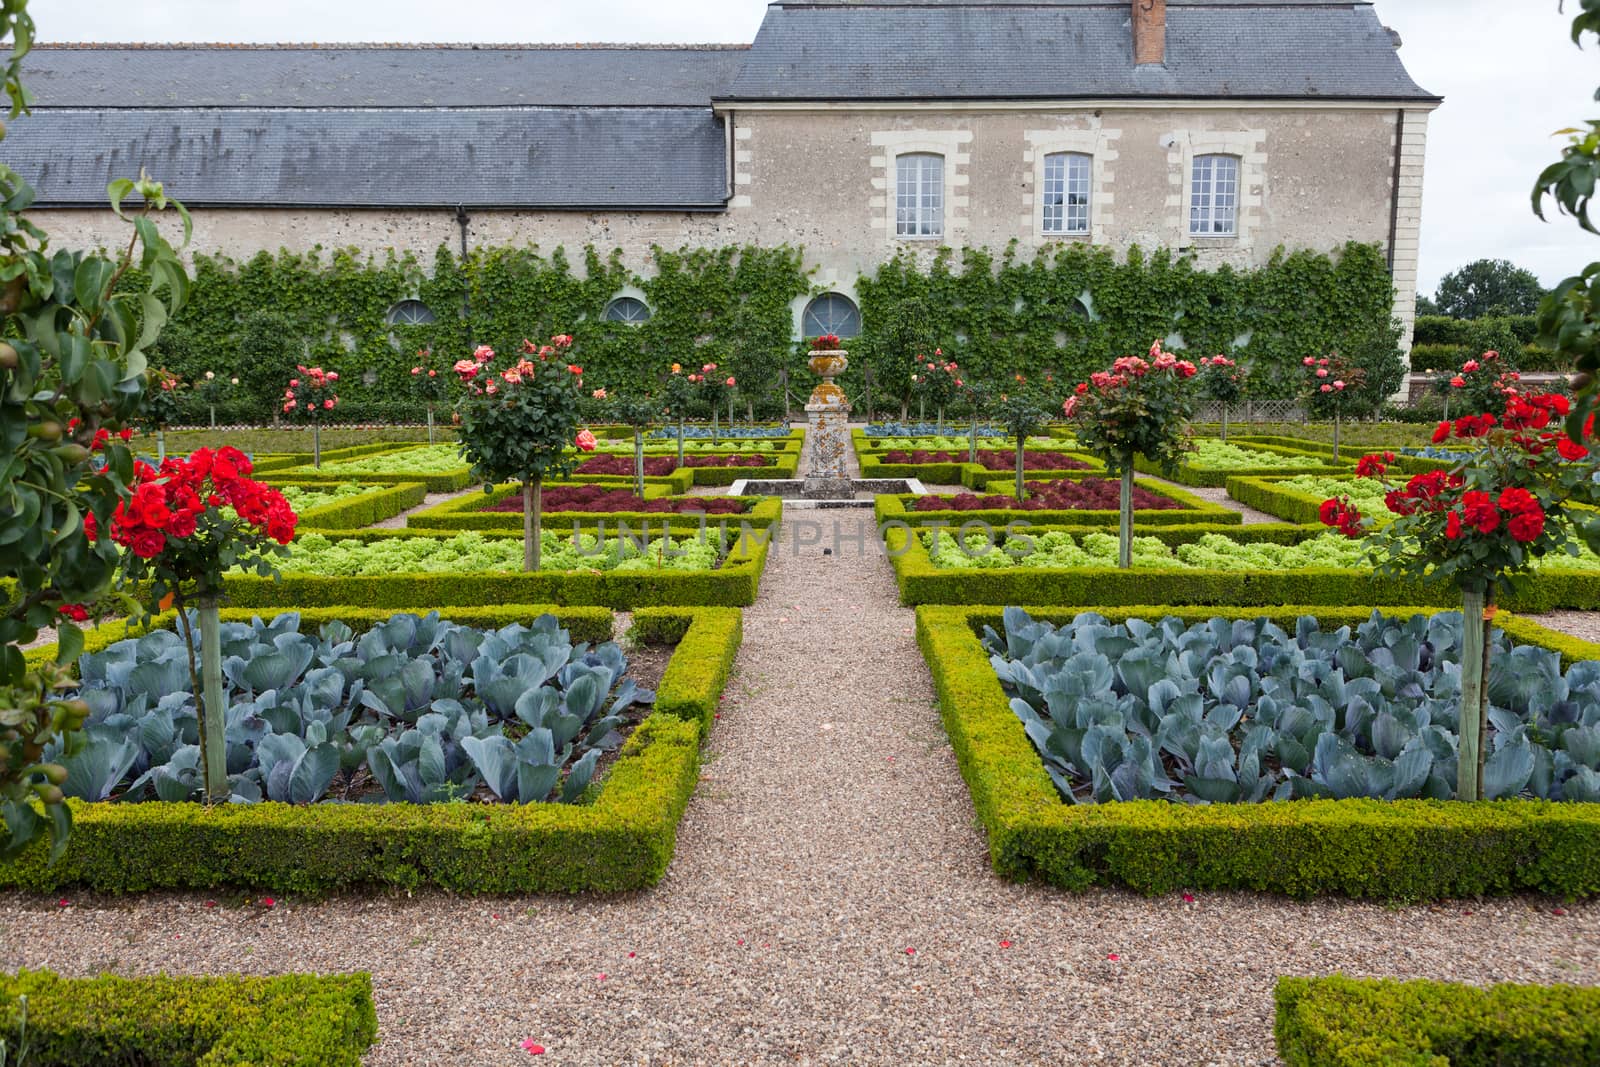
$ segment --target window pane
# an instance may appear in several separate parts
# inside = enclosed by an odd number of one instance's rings
[[[913,153],[896,157],[897,186],[896,193],[896,236],[941,236],[943,228],[943,157],[935,154]]]
[[[1239,160],[1231,156],[1197,156],[1194,161],[1190,203],[1190,232],[1195,235],[1226,236],[1235,234],[1238,198]]]
[[[1064,231],[1077,234],[1089,232],[1089,218],[1091,157],[1081,154],[1072,154],[1066,157],[1065,183],[1066,205]]]
[[[1043,231],[1047,233],[1061,233],[1065,229],[1063,207],[1065,199],[1066,179],[1066,155],[1061,153],[1046,155],[1044,163],[1044,182],[1042,191]]]

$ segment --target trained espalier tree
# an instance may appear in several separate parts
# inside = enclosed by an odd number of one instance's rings
[[[1590,445],[1594,417],[1585,420],[1582,443],[1576,443],[1558,427],[1570,410],[1569,400],[1559,395],[1506,394],[1501,414],[1471,414],[1437,426],[1435,443],[1455,442],[1472,451],[1452,469],[1425,472],[1400,485],[1388,479],[1393,453],[1365,456],[1357,466],[1358,476],[1380,480],[1388,491],[1384,501],[1393,521],[1379,525],[1342,497],[1325,501],[1320,519],[1349,537],[1364,538],[1380,575],[1451,585],[1461,594],[1464,618],[1458,733],[1457,798],[1466,800],[1515,796],[1537,771],[1533,752],[1519,730],[1498,734],[1492,755],[1489,751],[1489,660],[1497,597],[1545,555],[1579,552],[1579,542],[1600,547],[1600,514],[1576,506],[1600,503],[1600,463]]]
[[[226,803],[231,796],[226,763],[226,703],[223,685],[219,610],[227,572],[237,569],[275,578],[274,557],[286,555],[297,517],[280,491],[250,479],[252,464],[239,450],[225,447],[218,450],[198,449],[183,459],[169,458],[157,469],[138,463],[132,497],[116,506],[109,528],[109,540],[125,549],[122,572],[145,593],[147,614],[155,614],[169,595],[178,614],[179,632],[187,651],[192,690],[200,698],[197,713],[203,794],[207,804]],[[100,529],[91,523],[90,538],[97,538]]]
[[[571,362],[572,337],[563,333],[541,346],[524,340],[520,358],[499,370],[493,366],[498,357],[490,346],[479,345],[471,358],[457,361],[453,367],[464,389],[457,406],[461,450],[488,494],[496,482],[517,482],[522,486],[524,525],[524,571],[539,570],[542,533],[542,486],[547,477],[569,473],[574,465],[574,442],[580,450],[593,450],[595,438],[585,430],[580,436],[583,367]]]
[[[1119,567],[1126,569],[1132,566],[1134,456],[1141,455],[1169,471],[1192,446],[1192,422],[1196,400],[1190,380],[1198,373],[1195,364],[1163,351],[1159,340],[1152,345],[1148,359],[1132,356],[1117,359],[1110,370],[1093,373],[1089,382],[1079,384],[1063,405],[1064,414],[1074,422],[1078,446],[1102,459],[1111,475],[1120,476]]]
[[[9,167],[0,167],[0,345],[0,575],[11,587],[0,620],[0,857],[12,857],[44,833],[51,834],[54,856],[65,846],[71,819],[60,788],[65,768],[41,761],[48,744],[65,757],[80,749],[86,704],[58,698],[71,684],[68,669],[84,647],[79,623],[118,600],[111,591],[120,556],[115,545],[92,541],[85,530],[108,521],[134,477],[134,459],[126,443],[145,388],[148,349],[189,294],[189,281],[178,255],[156,226],[156,213],[173,208],[188,235],[187,214],[150,179],[113,181],[107,191],[115,215],[131,224],[130,240],[115,254],[49,249],[46,233],[26,217],[36,192]],[[19,70],[35,34],[24,0],[0,2],[0,37],[12,42],[2,66],[12,120],[27,108]],[[30,669],[21,649],[50,625],[58,629],[57,662]],[[133,214],[123,204],[137,194],[144,206]]]

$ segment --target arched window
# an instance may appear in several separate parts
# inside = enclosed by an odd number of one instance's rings
[[[896,157],[896,235],[900,237],[942,237],[944,229],[944,197],[943,156],[932,153],[908,153]]]
[[[1239,174],[1239,157],[1224,155],[1201,155],[1194,158],[1190,195],[1190,234],[1194,236],[1231,236],[1236,235]]]
[[[1091,157],[1085,154],[1061,152],[1045,156],[1042,230],[1048,234],[1087,234],[1089,230]]]
[[[807,337],[814,337],[830,334],[843,338],[851,338],[859,335],[861,328],[861,316],[858,306],[847,297],[838,293],[825,293],[808,302],[802,317],[802,334]]]
[[[392,306],[387,312],[386,321],[391,326],[417,326],[433,324],[436,320],[435,315],[427,305],[416,299],[405,299]]]
[[[652,310],[641,300],[628,296],[621,296],[610,301],[605,307],[602,317],[604,321],[637,325],[648,321],[652,316]]]

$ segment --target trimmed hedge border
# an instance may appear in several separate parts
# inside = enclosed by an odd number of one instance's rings
[[[1229,497],[1239,503],[1292,523],[1309,525],[1320,524],[1319,511],[1325,498],[1284,488],[1279,483],[1281,479],[1273,476],[1237,476],[1227,480],[1226,489]],[[1353,482],[1356,478],[1350,473],[1333,473],[1326,476]],[[1297,477],[1285,474],[1284,478]]]
[[[458,468],[437,474],[411,473],[393,473],[330,472],[326,469],[328,464],[341,462],[329,453],[323,453],[324,468],[318,469],[306,464],[272,472],[284,480],[310,485],[317,484],[340,484],[351,481],[377,485],[395,485],[404,483],[421,482],[425,484],[429,493],[456,492],[476,483],[469,465],[465,464]],[[385,451],[401,452],[430,447],[423,444],[410,444],[396,449],[392,444],[385,447]]]
[[[641,888],[658,882],[673,854],[677,824],[697,783],[701,746],[742,636],[742,613],[728,609],[666,608],[646,613],[645,636],[682,634],[658,688],[663,700],[630,735],[592,802],[578,805],[366,804],[293,806],[277,803],[206,807],[150,801],[131,804],[70,802],[75,826],[64,857],[52,867],[42,840],[0,868],[0,886],[47,892],[71,885],[115,893],[230,886],[319,893],[366,885],[436,886],[463,893],[606,892]],[[441,611],[449,620],[482,627],[531,620],[545,613],[586,620],[584,628],[569,626],[575,639],[610,639],[611,613],[530,605]],[[399,611],[343,607],[300,613],[304,619],[376,622]],[[248,619],[252,613],[229,609],[224,619]],[[593,634],[594,622],[604,620],[604,636]]]
[[[573,571],[438,573],[406,573],[360,576],[328,576],[284,571],[277,580],[249,575],[230,575],[227,582],[229,602],[240,607],[280,609],[343,605],[400,610],[420,603],[442,608],[509,603],[549,603],[561,605],[598,605],[618,609],[652,606],[747,606],[754,603],[775,530],[753,528],[747,535],[731,522],[728,530],[731,547],[719,568],[707,571]],[[315,531],[332,541],[357,540],[369,543],[394,538],[447,538],[449,530],[375,530]],[[507,539],[521,535],[484,530],[486,538]],[[584,522],[581,527],[593,533],[595,524]]]
[[[1365,455],[1390,451],[1397,453],[1396,466],[1406,473],[1414,474],[1434,470],[1450,470],[1454,466],[1453,462],[1403,454],[1402,449],[1415,446],[1399,445],[1395,446],[1342,446],[1341,451],[1341,466],[1351,466],[1352,462],[1344,457],[1360,458]],[[1316,441],[1301,441],[1297,439],[1268,435],[1253,435],[1234,438],[1241,446],[1259,448],[1264,445],[1290,449],[1331,457],[1333,449],[1331,443]]]
[[[1563,1067],[1600,1062],[1600,989],[1576,986],[1503,984],[1482,988],[1457,983],[1362,979],[1337,975],[1320,978],[1280,977],[1275,988],[1275,1036],[1279,1054],[1289,1067]]]
[[[939,522],[957,525],[969,521],[983,521],[1000,527],[1013,520],[1042,525],[1094,525],[1115,528],[1119,517],[1116,510],[1030,510],[1012,509],[913,511],[910,505],[923,498],[915,495],[882,494],[875,497],[875,515],[879,523],[899,521],[918,526]],[[1153,494],[1177,501],[1182,506],[1174,509],[1135,509],[1135,522],[1142,525],[1185,525],[1200,522],[1240,527],[1243,517],[1240,512],[1200,498],[1171,485],[1159,485],[1136,480],[1136,486]],[[1015,489],[1013,478],[989,480],[977,492],[1010,496]],[[1056,472],[1096,478],[1095,472]]]
[[[488,497],[471,494],[446,501],[407,517],[407,528],[423,530],[522,530],[521,513],[484,511],[485,506],[498,503],[520,492],[518,486],[497,486]],[[617,522],[624,522],[634,527],[646,522],[658,529],[664,520],[675,530],[698,531],[701,527],[700,513],[611,512],[544,511],[543,520],[547,527],[577,522],[592,530],[598,521],[605,521],[609,530],[614,530]],[[706,516],[707,527],[714,526],[716,520],[727,519],[731,524],[746,523],[753,529],[767,528],[781,522],[784,506],[779,498],[752,499],[752,508],[745,514]],[[672,496],[666,486],[646,484],[643,500],[654,500]]]
[[[1352,469],[1351,464],[1334,462],[1304,449],[1231,439],[1229,443],[1255,451],[1291,457],[1305,457],[1306,463],[1301,467],[1280,467],[1236,468],[1223,470],[1195,468],[1182,461],[1168,472],[1142,455],[1135,456],[1135,469],[1141,473],[1164,478],[1192,487],[1220,488],[1226,486],[1233,476],[1270,475],[1293,476],[1309,474],[1332,475],[1347,473]]]
[[[1368,569],[1302,568],[1290,571],[1245,571],[1103,567],[1067,568],[1012,567],[992,569],[938,568],[918,537],[904,551],[908,530],[894,526],[883,531],[904,604],[962,604],[982,602],[1057,604],[1141,604],[1161,602],[1208,606],[1261,608],[1285,603],[1342,606],[1378,603],[1424,604],[1439,608],[1459,608],[1458,594],[1417,582],[1379,577]],[[1522,580],[1517,591],[1500,598],[1504,608],[1531,614],[1560,609],[1589,610],[1600,608],[1600,571],[1547,573]],[[1218,531],[1196,526],[1193,536],[1170,535],[1162,540],[1172,546],[1216,531],[1246,542],[1254,539],[1246,527]],[[1267,524],[1262,540],[1293,536],[1302,541],[1314,534],[1309,526],[1295,524],[1296,536],[1282,531],[1280,524]],[[1041,524],[1019,531],[1026,536],[1063,528],[1068,524]],[[955,534],[959,522],[945,527]],[[966,513],[981,520],[984,512]]]
[[[996,471],[977,463],[960,462],[918,463],[888,463],[882,461],[883,452],[863,452],[858,455],[862,479],[886,479],[915,478],[927,484],[944,485],[959,485],[976,489],[1004,475],[1004,471]],[[1044,452],[1067,454],[1088,464],[1087,468],[1072,470],[1049,469],[1025,472],[1025,478],[1030,481],[1047,480],[1104,473],[1104,463],[1085,453],[1054,449],[1032,449],[1029,453]]]
[[[694,468],[675,468],[671,475],[661,476],[646,476],[644,480],[647,491],[653,486],[664,487],[669,495],[685,495],[694,484]],[[575,474],[559,480],[545,483],[547,488],[566,485],[591,484],[617,488],[632,488],[636,480],[630,475],[579,475]]]
[[[364,527],[396,516],[422,503],[427,493],[427,486],[419,481],[376,487],[366,492],[298,513],[298,530],[340,530]],[[326,483],[309,484],[268,479],[264,483],[279,488],[290,485],[314,490],[324,487]]]
[[[995,872],[1014,880],[1034,879],[1078,892],[1095,885],[1119,885],[1152,895],[1181,889],[1250,890],[1304,897],[1324,894],[1404,900],[1424,900],[1537,890],[1572,898],[1600,893],[1600,805],[1518,800],[1496,802],[1333,800],[1204,805],[1149,801],[1077,806],[1063,801],[1006,697],[976,633],[982,625],[1000,626],[1003,608],[995,606],[924,606],[917,609],[917,638],[933,676],[944,724],[988,839]],[[1112,620],[1174,616],[1186,619],[1271,617],[1282,625],[1309,613],[1329,624],[1357,624],[1370,616],[1371,607],[1276,606],[1269,609],[1087,606],[1026,608],[1037,619],[1064,623],[1082,612],[1097,612]],[[1559,635],[1526,620],[1502,614],[1502,629],[1515,640],[1558,650],[1565,661],[1600,658],[1600,646]],[[1387,614],[1431,613],[1424,607],[1384,607]]]
[[[189,1067],[232,1067],[245,1064],[315,1064],[330,1067],[360,1067],[363,1055],[377,1038],[378,1024],[369,974],[319,975],[124,978],[108,975],[92,978],[64,978],[49,971],[21,971],[16,976],[0,975],[0,1025],[8,1037],[16,1024],[18,996],[27,996],[28,1063],[64,1067],[100,1067],[108,1063],[144,1063]]]
[[[335,462],[414,447],[414,442],[387,442],[323,450],[322,457],[323,462]],[[311,452],[297,453],[265,453],[252,458],[253,470],[257,475],[277,472],[310,463],[314,460]]]

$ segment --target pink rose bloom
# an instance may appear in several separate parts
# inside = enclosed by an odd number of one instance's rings
[[[498,391],[498,385],[491,381],[485,388],[485,392],[489,395],[495,395]]]
[[[957,388],[963,387],[964,384],[962,380],[958,378],[955,382]]]
[[[335,405],[335,399],[331,398],[326,400],[325,400],[323,405],[325,410],[331,410]]]
[[[594,451],[597,445],[597,441],[594,434],[589,429],[584,429],[578,433],[575,439],[575,444],[578,449],[585,452],[589,452]]]
[[[1065,416],[1069,418],[1074,416],[1078,403],[1078,397],[1075,395],[1067,398],[1063,405],[1063,411]]]
[[[495,355],[494,351],[489,345],[481,345],[474,349],[473,358],[477,363],[484,363],[493,359]]]
[[[1197,368],[1192,362],[1186,361],[1177,361],[1176,368],[1183,379],[1192,378],[1197,372]]]
[[[507,382],[511,384],[519,384],[522,380],[521,375],[516,368],[509,368],[500,375]]]
[[[1327,384],[1322,384],[1319,390],[1323,393],[1328,393],[1332,391],[1332,386]]]
[[[326,379],[331,382],[335,382],[339,380],[339,376],[337,372],[330,372],[326,375]]]
[[[1500,354],[1496,351],[1491,350],[1484,353],[1482,358],[1486,361],[1495,361],[1499,359]]]
[[[282,410],[287,413],[294,409],[297,404],[292,400],[285,403]]]
[[[930,370],[930,371],[934,369],[934,364],[930,362],[925,365],[925,369]]]
[[[1458,375],[1452,378],[1449,384],[1455,388],[1464,388],[1466,384],[1464,378]]]
[[[1330,372],[1324,368],[1319,368],[1316,372],[1316,377],[1320,379],[1328,378]]]
[[[1481,367],[1477,360],[1469,360],[1461,368],[1464,373],[1472,373],[1476,371]]]
[[[427,373],[427,377],[433,378],[437,376],[436,370],[430,369]]]
[[[422,368],[418,367],[413,367],[410,372],[412,376],[418,376],[421,372]]]
[[[466,359],[458,360],[451,368],[465,379],[470,379],[478,374],[479,365],[472,360]]]
[[[1344,382],[1341,380],[1336,380],[1332,383],[1335,389],[1342,390],[1346,387]]]
[[[300,385],[300,380],[296,378],[297,379],[290,379],[289,384],[289,388],[298,388]]]
[[[1315,365],[1315,358],[1307,356],[1303,360],[1303,365],[1307,366],[1311,366]]]
[[[702,373],[707,374],[716,370],[717,369],[717,365],[713,363],[707,363],[702,368]]]
[[[725,385],[729,387],[734,387],[736,384],[735,377],[731,376],[726,379]]]
[[[607,399],[607,392],[603,387],[594,391],[592,395],[596,399],[602,400]]]

